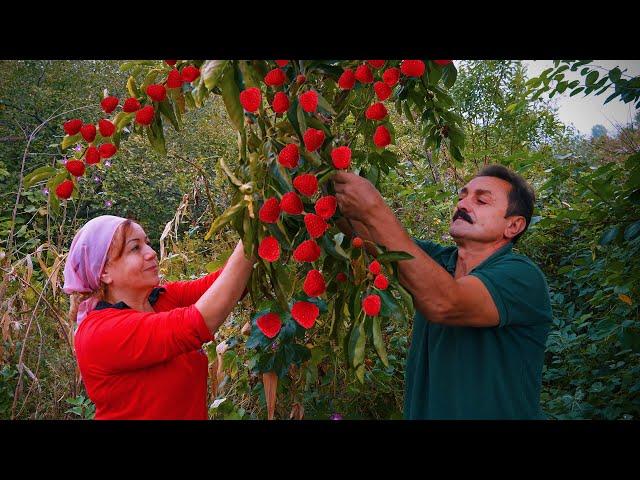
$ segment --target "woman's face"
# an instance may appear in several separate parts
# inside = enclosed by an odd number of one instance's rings
[[[105,265],[101,279],[110,289],[125,290],[131,289],[135,290],[152,288],[159,284],[159,275],[157,255],[150,245],[149,240],[141,226],[136,223],[131,223],[130,227],[125,229],[124,248],[121,255],[115,259],[108,259]],[[115,237],[113,241],[118,243],[115,248],[119,250],[121,245]]]

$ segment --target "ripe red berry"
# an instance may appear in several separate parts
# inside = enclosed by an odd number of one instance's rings
[[[353,88],[355,84],[356,78],[354,72],[350,69],[345,69],[341,76],[339,78],[338,82],[338,86],[343,90],[349,90]]]
[[[332,160],[333,166],[337,169],[345,169],[349,168],[351,161],[351,155],[352,153],[350,148],[346,146],[341,146],[333,149],[331,153]]]
[[[377,69],[381,68],[384,65],[385,61],[386,60],[367,60],[367,62],[372,68]]]
[[[369,272],[370,272],[375,275],[377,275],[381,273],[381,265],[377,260],[373,260],[375,261],[371,262],[368,268]]]
[[[98,128],[100,133],[102,137],[108,137],[112,136],[115,131],[115,126],[111,121],[104,119],[100,119],[102,120],[99,120]]]
[[[281,92],[277,92],[274,96],[272,104],[272,107],[275,113],[284,113],[289,109],[290,105],[289,99],[285,93]]]
[[[184,67],[181,72],[181,74],[182,78],[185,82],[190,83],[197,79],[200,75],[200,71],[197,67],[191,65]]]
[[[348,278],[346,274],[342,272],[339,272],[336,276],[336,281],[341,283],[346,282]]]
[[[275,62],[279,67],[283,67],[287,65],[289,61],[290,60],[275,60]]]
[[[370,69],[367,65],[360,65],[356,70],[355,74],[355,78],[361,83],[366,84],[373,83],[374,80],[373,75]]]
[[[292,316],[296,322],[300,324],[303,328],[308,329],[314,326],[316,320],[319,315],[319,308],[314,304],[310,302],[299,301],[294,304],[291,310]]]
[[[379,103],[375,103],[368,108],[365,113],[366,118],[370,120],[383,120],[387,115],[387,110],[382,103],[378,102]],[[385,85],[387,84],[382,84]]]
[[[282,322],[278,314],[272,313],[268,313],[263,315],[256,320],[256,324],[262,333],[269,338],[274,338],[279,332],[282,326]]]
[[[363,245],[363,240],[359,237],[354,237],[352,240],[352,246],[355,248],[361,248]]]
[[[267,223],[275,223],[278,219],[281,212],[279,202],[275,196],[266,200],[262,206],[259,211],[259,218],[262,222]]]
[[[77,160],[70,160],[66,163],[65,167],[72,175],[78,177],[83,175],[85,171],[85,166],[84,162]]]
[[[141,109],[136,112],[135,120],[138,124],[145,125],[149,125],[152,123],[155,113],[153,106],[147,105]]]
[[[324,196],[318,199],[315,205],[315,210],[317,215],[326,220],[332,217],[335,213],[337,206],[337,201],[335,196],[330,195]]]
[[[310,152],[317,150],[324,143],[325,135],[323,131],[312,128],[308,128],[303,135],[303,139],[305,144],[305,148]]]
[[[281,210],[288,214],[295,215],[301,214],[304,209],[303,204],[301,200],[295,192],[288,192],[283,195],[281,200],[280,205]]]
[[[147,87],[146,90],[147,95],[154,101],[159,102],[163,102],[166,98],[166,89],[164,86],[157,84],[152,84]]]
[[[385,290],[389,287],[389,282],[387,278],[382,274],[378,274],[375,278],[374,282],[374,286],[379,289],[381,290]]]
[[[453,60],[433,60],[433,62],[440,66],[445,66],[453,62],[451,61]]]
[[[127,113],[130,113],[138,111],[141,107],[141,105],[139,101],[135,98],[134,97],[130,97],[125,100],[123,107],[123,111]]]
[[[73,119],[64,123],[63,127],[67,135],[71,136],[75,135],[80,132],[81,128],[82,128],[83,124],[82,120],[78,119]]]
[[[390,144],[391,142],[391,137],[389,132],[385,126],[381,125],[382,126],[378,126],[374,134],[373,139],[374,143],[377,147],[382,148]]]
[[[117,149],[114,144],[108,143],[104,143],[106,144],[103,144],[98,147],[99,153],[101,158],[105,159],[111,157],[116,153]]]
[[[423,75],[425,70],[425,63],[421,60],[402,60],[400,67],[403,74],[409,77],[419,77]]]
[[[265,260],[269,262],[273,262],[277,260],[280,256],[280,248],[278,240],[274,236],[269,236],[264,238],[260,243],[258,249],[258,255]]]
[[[275,68],[267,73],[264,78],[265,85],[276,87],[283,85],[286,81],[286,77],[284,71],[279,68]]]
[[[164,60],[166,64],[173,67],[177,62],[177,60]]]
[[[287,144],[280,152],[278,158],[278,162],[282,165],[287,168],[293,169],[298,165],[299,157],[299,150],[297,144]]]
[[[80,132],[82,136],[85,140],[86,141],[90,143],[95,139],[96,135],[96,129],[95,125],[89,124],[85,125],[83,125],[80,130]]]
[[[392,90],[390,86],[384,82],[379,81],[374,84],[374,90],[378,99],[381,101],[388,99],[392,95]]]
[[[315,175],[309,174],[303,174],[298,176],[293,180],[293,184],[296,189],[303,195],[310,197],[314,195],[318,189],[318,183],[317,179]]]
[[[296,83],[299,85],[303,84],[306,80],[306,79],[305,75],[301,74],[298,74],[296,78]]]
[[[240,102],[245,110],[251,112],[255,112],[259,109],[261,102],[262,98],[261,93],[259,88],[255,87],[253,87],[243,90],[240,94]]]
[[[100,162],[100,154],[98,150],[95,146],[91,146],[87,148],[85,155],[85,160],[87,164],[91,165],[96,164]]]
[[[166,84],[168,88],[180,88],[184,82],[180,73],[177,69],[172,69],[169,73],[167,77],[167,81]]]
[[[71,197],[74,187],[73,181],[69,180],[65,180],[56,187],[55,192],[58,198],[67,199]]]
[[[325,281],[321,273],[317,270],[313,269],[308,272],[304,281],[303,286],[303,291],[310,297],[316,297],[322,295],[326,290],[326,286]]]
[[[395,67],[391,67],[386,70],[385,71],[382,76],[382,80],[390,87],[395,86],[398,82],[400,77],[400,73],[401,73],[399,69]]]
[[[326,221],[319,216],[313,213],[309,213],[304,216],[304,222],[308,232],[311,238],[318,238],[322,236],[326,231],[329,227]]]
[[[364,298],[362,304],[363,309],[366,315],[370,316],[374,316],[378,315],[381,309],[381,299],[377,294],[372,294]]]
[[[301,262],[307,262],[312,263],[316,261],[320,257],[321,253],[321,249],[313,239],[304,241],[294,250],[293,257],[296,261]]]
[[[301,106],[304,111],[309,113],[317,111],[318,100],[318,96],[315,91],[311,90],[301,94],[299,97],[299,102]]]
[[[104,98],[101,102],[101,106],[104,112],[107,113],[111,113],[117,106],[119,102],[118,98],[114,96],[109,96]]]

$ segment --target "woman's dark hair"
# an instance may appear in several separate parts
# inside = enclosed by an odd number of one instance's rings
[[[508,197],[508,206],[505,218],[514,215],[523,216],[526,221],[526,225],[523,231],[521,232],[512,239],[512,243],[515,244],[528,228],[530,223],[534,207],[535,195],[533,188],[529,185],[525,179],[515,172],[504,166],[495,164],[484,167],[475,177],[486,176],[495,177],[506,181],[510,183],[511,187]]]

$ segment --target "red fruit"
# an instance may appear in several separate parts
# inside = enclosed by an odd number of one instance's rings
[[[266,85],[275,87],[283,85],[286,81],[286,77],[284,71],[279,68],[275,68],[267,73],[264,78],[264,81]]]
[[[177,60],[164,60],[166,64],[173,67],[177,62]]]
[[[384,65],[385,61],[386,60],[367,60],[367,62],[372,68],[377,69],[381,68]]]
[[[341,76],[339,77],[338,84],[339,87],[344,90],[349,90],[353,88],[355,84],[356,78],[354,72],[350,69],[345,69]]]
[[[182,78],[185,82],[190,83],[197,79],[200,75],[200,71],[197,67],[191,65],[184,67],[181,72],[181,74]]]
[[[421,60],[402,60],[400,67],[403,74],[409,77],[419,77],[423,75],[425,70],[425,63]]]
[[[282,322],[278,314],[272,313],[268,313],[263,315],[256,320],[256,324],[263,334],[269,338],[274,338],[279,332],[282,326]]]
[[[364,298],[362,304],[363,309],[366,315],[370,316],[374,316],[378,315],[381,309],[381,300],[379,296],[375,294],[371,294]]]
[[[172,69],[169,73],[167,77],[167,81],[166,84],[168,88],[180,88],[184,82],[180,73],[177,69]]]
[[[117,152],[117,148],[113,144],[109,143],[101,144],[98,148],[100,156],[100,157],[105,159],[111,157]]]
[[[303,138],[306,148],[310,153],[316,150],[324,143],[325,135],[323,131],[312,128],[310,128],[305,131]]]
[[[262,99],[260,89],[256,87],[252,87],[244,90],[240,93],[240,102],[245,110],[251,112],[255,112],[259,109]]]
[[[314,91],[307,91],[299,96],[299,102],[301,106],[304,111],[309,113],[317,111],[318,99],[318,94]]]
[[[322,236],[326,231],[329,227],[326,221],[319,216],[312,213],[309,213],[304,216],[304,222],[310,237],[314,238],[318,238]]]
[[[359,237],[354,237],[352,240],[352,246],[355,248],[361,248],[363,245],[363,240]]]
[[[164,86],[157,84],[152,84],[147,87],[146,90],[147,95],[154,101],[159,102],[163,102],[166,98],[166,89]]]
[[[303,204],[301,200],[295,192],[289,192],[283,195],[280,203],[280,207],[283,212],[293,215],[297,215],[302,213],[304,209]]]
[[[65,199],[70,198],[74,188],[74,183],[70,180],[65,180],[56,187],[55,192],[58,198]]]
[[[90,143],[95,139],[96,135],[96,129],[95,125],[89,124],[85,125],[83,125],[80,130],[82,136],[85,140],[86,141]]]
[[[280,152],[278,158],[278,162],[282,165],[287,168],[293,169],[298,165],[299,157],[299,150],[297,144],[287,144]]]
[[[342,272],[339,272],[336,276],[336,281],[341,283],[346,282],[348,278],[346,274]]]
[[[280,256],[280,247],[278,242],[276,238],[272,236],[264,238],[260,243],[258,250],[258,255],[265,260],[269,262],[273,262],[277,260]]]
[[[367,119],[372,120],[383,120],[387,115],[387,110],[382,103],[379,102],[372,105],[366,110],[365,115]],[[385,85],[387,84],[382,84]]]
[[[293,184],[296,189],[302,194],[310,198],[318,189],[318,183],[317,179],[314,175],[310,174],[303,174],[298,176],[293,180]]]
[[[87,148],[85,155],[85,160],[87,164],[91,165],[96,164],[100,162],[100,154],[98,150],[95,146],[91,146]]]
[[[112,136],[115,131],[115,126],[111,121],[104,119],[99,120],[99,124],[98,128],[100,133],[102,137],[108,137]]]
[[[381,273],[381,264],[376,260],[374,260],[369,266],[368,268],[369,272],[374,273],[372,274],[377,275]]]
[[[275,60],[275,62],[279,67],[283,67],[287,65],[289,61],[290,60]]]
[[[356,69],[355,76],[356,80],[364,84],[373,83],[374,80],[373,75],[370,69],[367,65],[361,65]]]
[[[373,137],[374,144],[378,147],[383,148],[391,143],[391,137],[389,132],[385,126],[381,125],[376,130]]]
[[[67,135],[71,136],[75,135],[80,132],[81,128],[82,128],[83,124],[82,120],[78,119],[73,119],[64,123],[63,127]]]
[[[391,67],[386,70],[385,71],[382,76],[382,80],[390,87],[395,86],[398,82],[400,77],[400,73],[401,73],[399,69],[395,67]]]
[[[381,290],[385,290],[389,287],[389,282],[387,278],[382,274],[378,274],[375,278],[374,282],[374,286],[379,289]]]
[[[296,83],[299,85],[303,84],[306,80],[306,78],[304,75],[300,74],[296,76]]]
[[[135,98],[134,97],[130,97],[125,100],[123,107],[123,111],[127,113],[130,113],[138,111],[141,107],[141,105],[139,101]]]
[[[381,101],[383,101],[390,97],[392,93],[392,89],[388,84],[384,82],[379,81],[374,84],[374,90],[378,99]]]
[[[331,154],[333,166],[337,169],[346,169],[350,166],[352,153],[350,148],[346,146],[340,146],[332,150]]]
[[[321,253],[321,249],[314,240],[306,240],[299,245],[294,251],[293,256],[296,261],[301,262],[314,262],[320,257]]]
[[[262,206],[259,211],[259,218],[262,222],[267,223],[275,223],[278,219],[281,212],[279,202],[275,197],[273,197],[266,200]]]
[[[282,92],[277,92],[274,96],[272,104],[272,107],[275,113],[282,113],[286,112],[289,108],[290,104],[289,100],[286,94]]]
[[[451,61],[453,60],[433,60],[433,62],[440,66],[445,66],[453,62]]]
[[[77,160],[68,160],[65,166],[68,171],[74,176],[78,177],[83,175],[85,171],[85,166],[84,162]]]
[[[155,112],[153,106],[149,105],[144,107],[136,112],[135,120],[138,124],[145,125],[149,125],[152,123]]]
[[[315,210],[317,215],[326,220],[332,217],[335,213],[337,206],[337,202],[336,197],[329,195],[318,199],[315,205]]]
[[[326,285],[323,277],[321,273],[317,270],[313,269],[308,272],[304,281],[303,286],[303,291],[310,297],[316,297],[322,295],[326,290]]]
[[[310,302],[299,301],[294,304],[291,310],[292,316],[296,322],[306,329],[313,327],[315,321],[319,315],[319,308],[314,304]]]
[[[111,113],[117,106],[119,102],[118,98],[114,96],[109,96],[104,98],[101,102],[101,106],[104,112],[107,113]]]

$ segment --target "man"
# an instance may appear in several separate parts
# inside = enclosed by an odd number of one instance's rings
[[[390,250],[407,252],[415,258],[399,262],[399,280],[413,296],[416,309],[411,345],[407,358],[404,414],[406,419],[544,419],[539,403],[544,352],[552,315],[547,283],[541,270],[527,257],[512,252],[512,247],[526,230],[531,219],[535,197],[532,189],[523,178],[503,166],[494,165],[485,168],[460,190],[457,206],[449,231],[457,246],[442,246],[429,241],[413,241],[372,184],[363,178],[351,173],[337,173],[334,178],[336,196],[342,213],[349,219],[360,236],[383,245]]]

